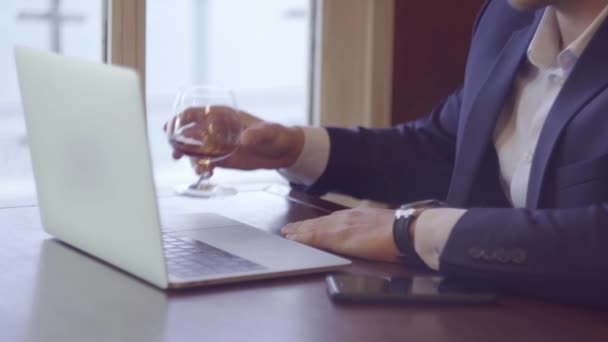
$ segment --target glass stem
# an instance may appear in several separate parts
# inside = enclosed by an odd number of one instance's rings
[[[199,159],[198,164],[202,169],[202,171],[198,180],[194,185],[193,188],[201,190],[207,190],[213,187],[209,180],[212,177],[213,173],[213,169],[208,161],[200,160]]]

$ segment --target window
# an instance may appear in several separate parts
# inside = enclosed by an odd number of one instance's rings
[[[193,175],[187,162],[177,163],[171,160],[169,146],[161,129],[172,109],[173,100],[178,87],[189,84],[220,85],[234,90],[239,107],[265,119],[290,125],[309,123],[308,89],[310,68],[309,41],[309,0],[177,0],[173,1],[157,0],[148,0],[146,24],[146,80],[148,124],[157,184],[192,181]]]
[[[13,46],[19,44],[52,50],[94,61],[101,61],[106,50],[110,62],[134,67],[143,72],[146,88],[149,132],[157,182],[167,184],[191,181],[193,176],[187,163],[175,164],[169,157],[169,147],[160,128],[171,110],[174,94],[180,85],[194,83],[225,85],[235,90],[239,106],[265,119],[288,124],[301,124],[316,123],[336,125],[386,125],[390,120],[391,59],[393,0],[173,0],[107,0],[89,1],[67,0],[5,0],[0,15],[0,86],[0,202],[20,197],[32,202],[34,187],[13,59]],[[104,29],[103,14],[108,3],[113,4],[107,11],[109,35],[107,50],[103,46]]]
[[[102,27],[101,23],[102,11],[101,1],[57,0],[4,0],[0,14],[0,76],[0,138],[0,202],[19,198],[34,199],[34,187],[25,128],[21,106],[13,54],[14,45],[22,45],[54,51],[95,61],[102,61]]]

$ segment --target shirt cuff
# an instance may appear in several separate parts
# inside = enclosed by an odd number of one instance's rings
[[[330,140],[328,132],[325,128],[315,127],[302,127],[304,135],[304,143],[302,151],[294,164],[288,168],[279,169],[278,172],[290,182],[309,186],[315,183],[325,170],[327,166],[330,152]]]
[[[419,256],[429,268],[439,271],[439,259],[450,235],[457,222],[466,212],[466,210],[449,208],[426,209],[416,220],[414,236],[414,247]]]

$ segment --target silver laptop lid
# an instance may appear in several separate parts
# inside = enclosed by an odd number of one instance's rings
[[[42,223],[47,232],[76,247],[163,288],[168,287],[161,243],[160,226],[146,133],[142,96],[137,75],[133,70],[86,62],[28,48],[16,48],[15,54]]]

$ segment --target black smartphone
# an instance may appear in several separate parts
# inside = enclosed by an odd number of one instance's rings
[[[342,274],[334,274],[326,277],[329,295],[335,302],[366,303],[389,303],[432,304],[457,304],[476,305],[491,304],[497,301],[496,294],[484,290],[472,288],[469,284],[440,277],[434,276],[392,277],[388,278]]]

